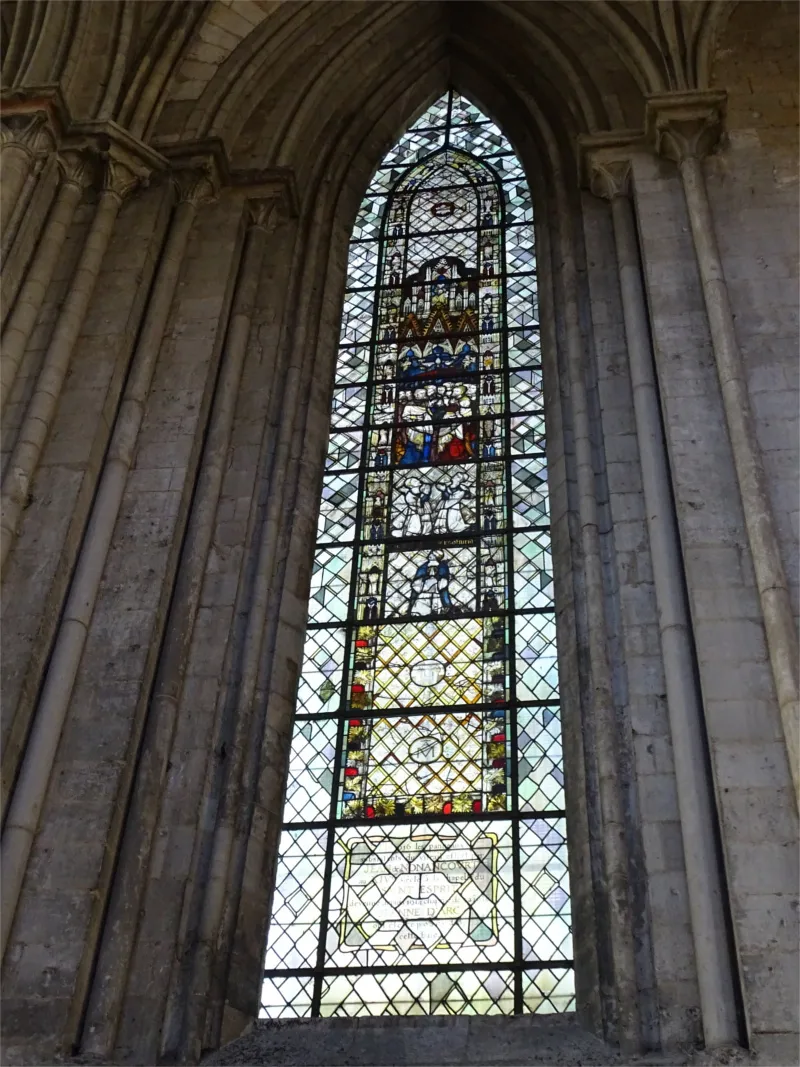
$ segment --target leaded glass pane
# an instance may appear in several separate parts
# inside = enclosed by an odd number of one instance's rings
[[[523,170],[502,132],[468,100],[452,91],[430,106],[383,159],[354,222],[310,593],[308,629],[299,684],[262,1006],[267,1017],[515,1013],[569,1010],[574,1001],[563,774],[540,343],[531,200]]]

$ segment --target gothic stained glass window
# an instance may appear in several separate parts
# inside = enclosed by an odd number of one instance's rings
[[[368,189],[354,225],[306,635],[262,999],[264,1016],[553,1012],[573,1007],[573,976],[538,316],[531,201],[523,170],[500,130],[460,94],[451,91],[430,107],[387,156]]]

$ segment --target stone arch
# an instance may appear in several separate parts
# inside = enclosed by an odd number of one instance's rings
[[[368,178],[396,137],[446,85],[447,65],[432,69],[425,51],[409,66],[402,57],[387,74],[382,49],[370,38],[371,64],[353,51],[342,54],[342,66],[362,72],[358,84],[336,84],[336,66],[323,71],[307,107],[286,121],[284,138],[259,159],[251,150],[246,157],[251,162],[275,161],[295,169],[301,184],[301,199],[314,201],[318,220],[325,218],[339,236],[328,258],[311,267],[324,293],[321,316],[313,325],[316,376],[308,406],[318,417],[310,421],[315,430],[306,447],[318,458],[322,453],[349,229]],[[548,84],[540,106],[535,89],[523,94],[514,89],[499,64],[483,62],[481,73],[476,72],[476,58],[463,43],[450,62],[464,77],[454,83],[483,107],[514,140],[533,188],[541,246],[552,251],[542,260],[546,286],[556,294],[550,313],[549,387],[553,403],[570,378],[565,352],[555,339],[567,316],[575,348],[578,307],[586,314],[588,296],[574,269],[568,278],[551,272],[557,260],[575,261],[581,225],[578,201],[562,192],[576,163],[570,145],[579,132],[587,132],[597,120],[587,97],[571,111],[559,101],[558,89]],[[592,858],[587,834],[578,830],[573,834],[575,852],[584,852],[576,867],[583,884],[576,893],[583,958],[580,962],[582,1010],[588,1019],[614,1033],[619,1024],[638,1030],[637,1008],[620,1024],[616,1021],[618,997],[635,999],[634,988],[647,982],[646,973],[635,975],[636,966],[653,967],[646,962],[634,965],[632,946],[616,943],[608,936],[608,925],[595,912],[607,915],[610,904],[602,886],[588,872],[604,862],[597,850]],[[282,108],[273,101],[269,113],[254,105],[249,117],[236,119],[248,148],[258,130],[270,129]],[[570,773],[578,780],[584,777],[579,702],[576,692]],[[311,546],[296,540],[290,548],[290,567],[304,573],[310,565]],[[316,508],[316,475],[306,480],[305,497],[296,497],[294,507],[304,512]],[[574,633],[563,642],[566,672],[577,675],[577,639]],[[556,534],[564,563],[573,556],[564,508],[564,524]],[[237,959],[235,948],[231,968],[241,975],[234,984],[241,988],[247,980],[241,970],[246,958],[251,972],[254,966],[252,949]],[[266,921],[266,904],[251,896],[246,906],[262,914],[255,927],[262,932]],[[597,795],[591,800],[580,799],[573,819],[586,821],[585,803],[595,809],[601,800]],[[611,992],[615,981],[611,974],[626,969],[627,993]],[[569,95],[580,102],[580,77],[573,73]],[[645,906],[640,899],[638,926],[646,930]],[[314,118],[313,138],[303,123],[305,114]],[[316,151],[314,137],[331,149],[324,155]],[[292,143],[303,147],[308,164],[292,150]],[[570,57],[561,55],[560,69],[570,69]],[[596,992],[603,986],[608,991],[602,1006]],[[210,130],[225,138],[224,126],[210,126]],[[552,415],[557,427],[570,414]],[[563,604],[573,605],[573,593],[564,593]],[[558,577],[563,587],[568,584],[568,569]],[[417,77],[417,70],[430,72],[427,82]],[[374,71],[375,83],[363,77],[365,70]],[[564,459],[562,451],[550,459],[556,465]],[[220,1003],[215,1009],[217,1020],[224,1014]],[[509,46],[514,23],[509,21]],[[226,115],[224,104],[216,114]],[[236,159],[236,141],[230,147]],[[365,35],[357,29],[356,41]],[[207,92],[214,96],[213,81]],[[389,55],[395,50],[386,42]]]

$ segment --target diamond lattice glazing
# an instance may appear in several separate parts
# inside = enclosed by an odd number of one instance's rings
[[[572,1009],[574,993],[544,405],[531,197],[522,167],[502,132],[471,102],[453,90],[432,104],[390,151],[372,179],[353,228],[309,600],[309,623],[300,676],[262,1003],[267,1017],[553,1012]]]

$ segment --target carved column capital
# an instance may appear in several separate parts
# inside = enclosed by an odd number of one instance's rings
[[[599,134],[585,135],[578,138],[579,173],[580,185],[596,196],[610,201],[619,196],[629,196],[631,191],[631,158],[634,152],[641,151],[644,145],[642,132],[638,131],[618,130]]]
[[[604,158],[602,153],[596,152],[587,162],[589,188],[593,195],[609,201],[618,196],[628,196],[630,193],[631,159],[617,158]]]
[[[158,144],[154,146],[167,161],[171,169],[170,179],[175,189],[178,203],[187,203],[196,207],[216,200],[229,178],[229,165],[224,144],[219,138],[208,138],[202,140],[172,144]]]
[[[239,170],[231,172],[228,183],[231,189],[241,192],[248,203],[275,201],[275,205],[266,213],[275,223],[281,215],[290,218],[296,218],[299,212],[299,203],[293,170],[285,167],[275,167],[262,170]],[[279,204],[279,211],[274,210]]]
[[[45,109],[32,111],[26,111],[3,115],[0,125],[0,148],[13,147],[29,156],[32,161],[46,155],[55,148],[56,140],[49,116]]]
[[[124,154],[118,154],[111,152],[106,156],[102,179],[102,192],[109,192],[123,200],[141,184],[148,185],[150,170],[142,166],[135,160]]]
[[[173,171],[172,180],[175,187],[179,203],[189,203],[196,206],[212,202],[218,198],[221,185],[221,177],[213,159],[209,158],[204,160],[192,160],[185,165],[178,167]]]
[[[656,154],[680,164],[688,158],[701,159],[715,150],[724,131],[726,94],[723,90],[700,91],[657,94],[649,97],[646,106],[646,130],[648,139]]]
[[[167,170],[166,160],[150,146],[133,137],[115,122],[94,120],[88,122],[73,124],[64,148],[76,152],[83,152],[97,160],[97,179],[102,192],[111,194],[121,202],[138,187],[148,185],[152,174]]]
[[[58,153],[57,163],[62,183],[74,185],[82,190],[92,183],[96,172],[96,162],[90,153],[84,149],[68,149]]]
[[[283,204],[281,196],[274,196],[263,198],[246,200],[248,226],[252,228],[259,228],[268,233],[274,231],[280,220]]]

